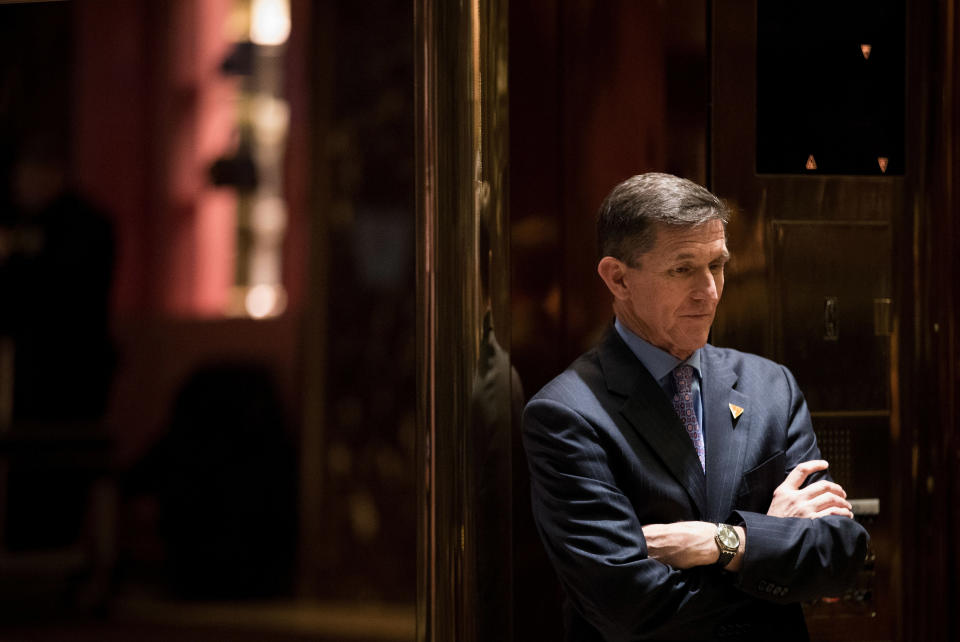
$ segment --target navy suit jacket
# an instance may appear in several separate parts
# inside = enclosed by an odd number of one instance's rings
[[[762,357],[706,345],[700,355],[706,456],[704,473],[692,444],[666,395],[612,327],[600,345],[582,356],[527,403],[523,421],[523,436],[530,469],[533,512],[539,532],[572,606],[567,624],[568,640],[692,639],[805,640],[807,636],[800,601],[843,592],[854,580],[866,554],[868,534],[855,520],[840,516],[806,519],[766,516],[774,490],[798,463],[820,457],[806,404],[790,371]],[[679,570],[649,558],[641,525],[691,520],[742,524],[747,532],[742,571],[733,574],[713,566]],[[744,409],[735,419],[729,403]],[[825,476],[822,472],[809,478],[807,484]]]

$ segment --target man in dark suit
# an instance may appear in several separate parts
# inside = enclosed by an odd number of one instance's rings
[[[790,371],[768,359],[706,344],[725,280],[727,209],[711,192],[689,181],[665,174],[645,174],[623,181],[604,201],[597,221],[601,256],[597,270],[613,296],[614,325],[597,347],[583,355],[535,396],[524,409],[523,436],[531,473],[533,511],[542,539],[568,597],[567,634],[573,640],[806,640],[807,636],[800,601],[842,593],[853,581],[865,556],[869,536],[854,519],[844,490],[830,479],[820,457],[806,404]]]

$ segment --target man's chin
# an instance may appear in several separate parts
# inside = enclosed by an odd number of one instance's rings
[[[685,337],[685,339],[682,343],[682,351],[688,355],[703,347],[707,342],[709,334],[709,331],[697,335]]]

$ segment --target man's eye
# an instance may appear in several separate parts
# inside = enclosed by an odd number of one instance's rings
[[[686,266],[682,266],[680,267],[676,267],[671,270],[672,273],[676,275],[681,275],[686,274],[690,272],[690,268]]]
[[[716,272],[723,271],[725,264],[721,263],[715,263],[717,264],[712,264],[711,263],[710,268],[712,272]]]

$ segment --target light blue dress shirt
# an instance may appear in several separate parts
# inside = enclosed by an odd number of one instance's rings
[[[681,364],[691,365],[695,374],[692,383],[692,393],[694,408],[701,430],[705,440],[706,430],[703,419],[701,391],[700,349],[696,350],[689,358],[683,361],[663,350],[654,346],[634,333],[616,319],[614,325],[618,333],[642,364],[658,383],[671,401],[675,392],[672,371]]]

